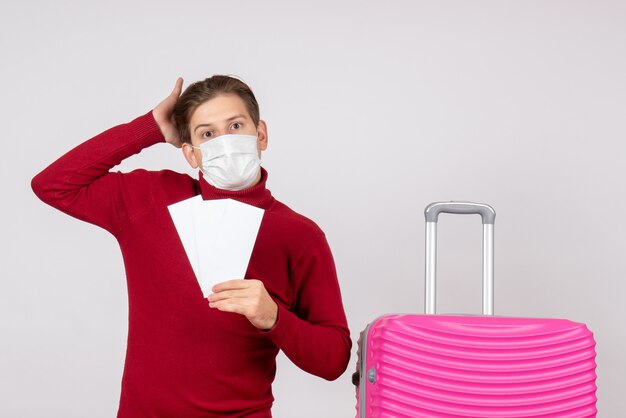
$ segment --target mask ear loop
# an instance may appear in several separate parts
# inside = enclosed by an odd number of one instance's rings
[[[193,145],[192,144],[191,142],[182,142],[182,146],[188,145],[189,146],[193,148],[195,148],[200,149],[200,148]]]

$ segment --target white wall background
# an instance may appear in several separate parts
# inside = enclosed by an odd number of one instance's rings
[[[127,331],[127,298],[122,260],[115,240],[105,231],[62,214],[41,203],[30,190],[30,178],[64,152],[105,129],[145,113],[169,93],[179,74],[189,83],[220,72],[239,75],[254,89],[269,127],[270,145],[263,162],[270,173],[269,187],[278,198],[316,221],[326,232],[336,259],[353,340],[371,319],[385,312],[421,312],[423,308],[423,207],[433,201],[454,199],[487,202],[496,210],[496,312],[503,315],[567,318],[587,323],[596,335],[600,417],[624,416],[626,329],[626,216],[626,3],[619,1],[263,1],[197,1],[163,2],[109,0],[105,2],[55,1],[3,1],[0,5],[0,87],[2,224],[0,262],[0,415],[8,417],[113,418],[117,410]],[[442,216],[440,226],[440,312],[478,312],[480,308],[480,223],[477,217]],[[332,384],[304,373],[281,357],[275,389],[277,417],[353,417],[354,391],[349,380],[357,359],[354,353],[349,370]],[[179,150],[161,143],[124,162],[123,171],[138,167],[188,171]]]

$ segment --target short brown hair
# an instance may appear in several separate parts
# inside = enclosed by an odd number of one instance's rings
[[[240,80],[231,76],[223,75],[214,75],[204,80],[196,82],[188,86],[179,98],[173,112],[174,117],[174,121],[178,130],[179,136],[182,142],[191,143],[191,139],[188,125],[193,113],[201,104],[218,96],[226,94],[235,94],[243,101],[255,126],[258,125],[260,118],[259,107],[256,99],[252,91],[247,84]]]

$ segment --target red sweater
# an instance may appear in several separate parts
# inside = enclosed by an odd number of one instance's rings
[[[168,170],[150,171],[140,169],[127,173],[108,171],[128,157],[164,139],[150,111],[149,112],[128,123],[111,128],[74,148],[33,178],[31,187],[42,201],[72,216],[106,229],[118,240],[124,259],[129,303],[129,326],[118,418],[169,417],[185,418],[227,416],[269,417],[273,400],[271,385],[275,375],[275,358],[280,348],[300,369],[329,380],[337,379],[345,370],[350,356],[351,343],[332,256],[324,235],[317,225],[276,200],[266,187],[267,173],[263,168],[261,183],[244,191],[224,191],[209,185],[200,174],[198,179]],[[260,279],[278,305],[278,319],[274,328],[266,332],[258,330],[244,316],[211,309],[202,293],[166,206],[199,194],[206,199],[230,198],[265,209],[264,215],[245,278]]]

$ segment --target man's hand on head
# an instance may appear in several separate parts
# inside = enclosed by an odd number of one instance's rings
[[[278,311],[278,307],[265,288],[264,284],[260,280],[248,279],[240,279],[223,282],[216,285],[212,288],[214,293],[208,296],[209,306],[225,312],[237,313],[243,315],[257,328],[263,330],[269,330],[274,326],[277,320]]]
[[[182,91],[183,80],[180,76],[176,82],[175,87],[169,95],[152,110],[153,116],[162,134],[166,141],[178,148],[181,148],[182,143],[179,137],[178,131],[174,122],[173,113],[174,108]]]

